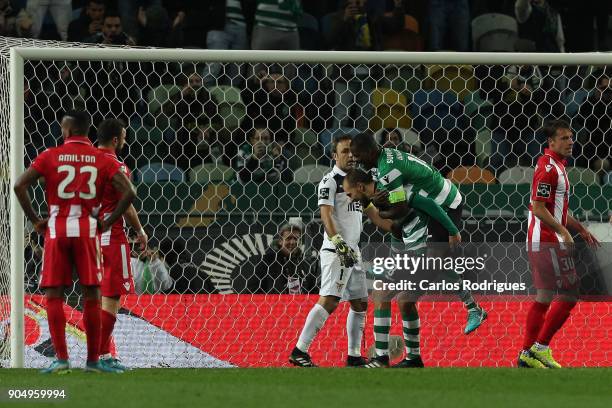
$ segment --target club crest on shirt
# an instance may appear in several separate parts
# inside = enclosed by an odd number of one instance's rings
[[[550,172],[550,171],[553,167],[553,165],[549,165],[551,164],[545,166],[545,168],[546,172]]]
[[[537,187],[536,196],[537,197],[545,198],[549,198],[551,193],[551,185],[547,183],[540,182]]]

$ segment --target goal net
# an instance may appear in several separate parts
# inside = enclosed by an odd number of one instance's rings
[[[135,205],[151,240],[149,253],[134,252],[132,262],[145,265],[136,276],[136,294],[124,297],[114,333],[113,352],[129,367],[176,367],[285,366],[320,286],[319,251],[324,234],[317,207],[317,185],[333,164],[330,146],[335,136],[371,131],[381,144],[410,152],[436,168],[458,185],[465,200],[462,235],[467,242],[520,243],[526,240],[526,215],[534,163],[546,142],[540,129],[546,119],[565,118],[570,122],[577,141],[567,174],[573,189],[569,209],[610,249],[612,234],[608,222],[612,192],[610,141],[612,96],[606,64],[580,65],[574,56],[553,65],[542,55],[523,56],[515,63],[493,64],[468,56],[405,54],[386,64],[384,54],[338,55],[324,53],[292,58],[279,53],[212,53],[190,50],[134,50],[136,57],[119,52],[101,61],[98,48],[77,58],[66,54],[41,58],[27,54],[23,64],[23,128],[25,168],[43,149],[61,143],[59,120],[66,109],[87,109],[94,121],[91,137],[95,142],[95,127],[106,117],[122,118],[128,127],[127,146],[120,155],[133,173],[138,195]],[[472,337],[461,334],[466,313],[460,301],[420,302],[422,356],[429,366],[513,366],[521,341],[529,299],[509,296],[479,299],[490,317]],[[7,244],[15,234],[24,234],[24,351],[26,367],[42,367],[53,354],[42,293],[38,287],[43,241],[26,223],[22,232],[9,229],[9,137],[0,138],[0,240]],[[582,302],[555,341],[558,359],[569,366],[604,366],[612,364],[612,303]],[[346,356],[345,316],[349,308],[343,303],[327,322],[310,349],[314,360],[324,366],[341,365]],[[8,136],[9,132],[9,48],[93,48],[97,46],[2,38],[0,42],[0,129]],[[0,246],[0,363],[10,363],[10,256],[7,245]],[[86,351],[80,292],[77,284],[66,290],[67,334],[71,360],[84,361]],[[295,234],[299,249],[287,260],[278,253],[290,234]],[[382,241],[385,237],[366,221],[361,244]],[[40,213],[46,213],[42,185],[30,192]],[[371,309],[364,335],[364,354],[373,344]],[[394,317],[391,336],[401,336],[401,319]]]

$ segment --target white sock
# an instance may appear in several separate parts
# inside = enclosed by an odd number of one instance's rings
[[[348,355],[357,357],[361,356],[361,343],[365,324],[366,312],[357,312],[350,308],[347,318],[346,327],[347,331],[348,343]]]
[[[305,323],[296,345],[297,348],[303,352],[307,353],[310,346],[316,335],[323,326],[329,315],[329,314],[324,307],[317,303],[313,306],[308,315]]]
[[[544,351],[548,349],[549,347],[548,345],[544,345],[537,342],[533,344],[534,345],[537,351]]]

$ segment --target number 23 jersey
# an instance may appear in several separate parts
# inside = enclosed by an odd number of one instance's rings
[[[63,237],[95,237],[97,232],[97,224],[96,220],[105,188],[110,185],[111,178],[120,170],[120,165],[94,146],[86,136],[73,136],[66,139],[62,145],[48,149],[38,155],[31,166],[45,178],[45,193],[49,217],[47,232],[47,236],[53,239]]]

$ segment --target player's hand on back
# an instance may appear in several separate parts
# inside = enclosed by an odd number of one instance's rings
[[[388,208],[390,204],[389,199],[389,192],[386,190],[378,190],[372,197],[372,202],[376,207],[381,209]]]
[[[43,218],[45,219],[41,219],[33,224],[34,229],[38,234],[43,235],[45,234],[47,227],[48,222],[48,218]]]

